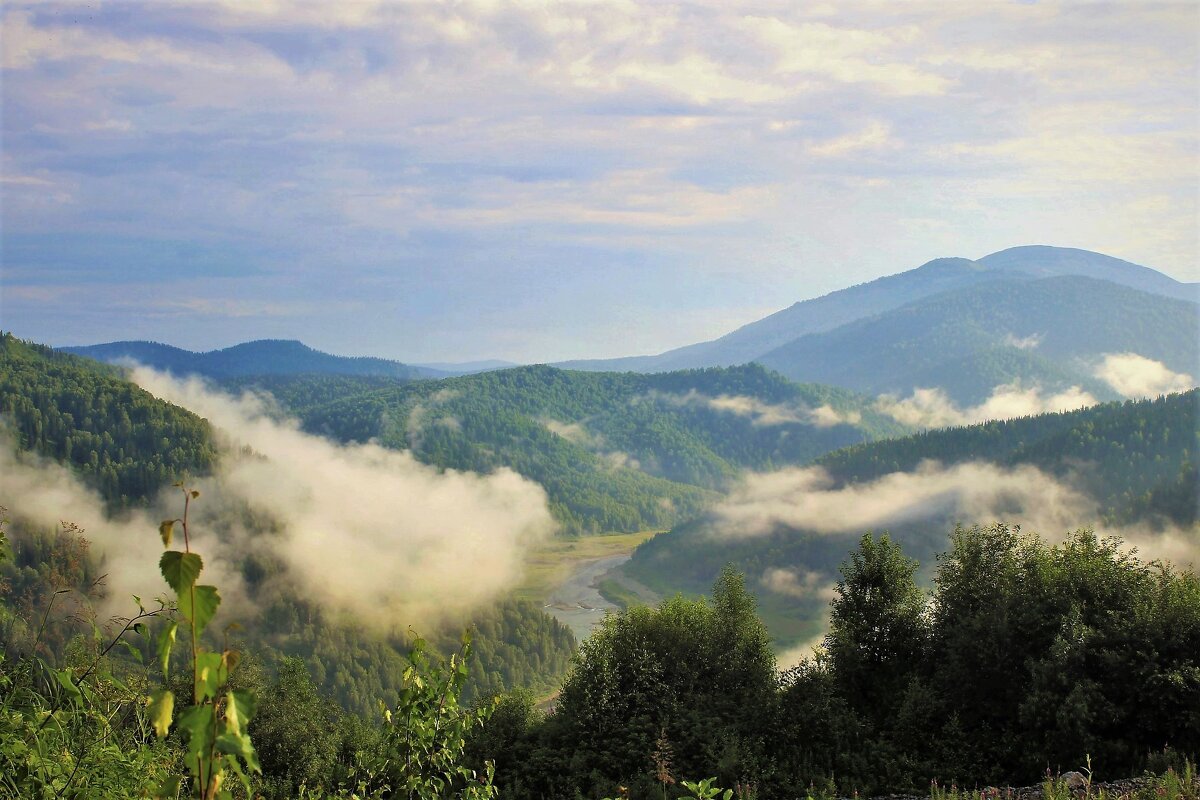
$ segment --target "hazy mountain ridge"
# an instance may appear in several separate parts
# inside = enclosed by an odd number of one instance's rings
[[[562,362],[561,367],[590,370],[654,372],[674,369],[730,365],[757,360],[803,336],[830,331],[862,319],[875,316],[925,298],[973,286],[1072,275],[1096,279],[1177,300],[1200,301],[1200,285],[1182,283],[1152,269],[1098,253],[1084,250],[1035,245],[1010,248],[975,260],[960,258],[938,258],[914,269],[881,278],[798,303],[709,342],[703,342],[651,356]]]
[[[298,341],[263,339],[244,343],[213,351],[195,352],[155,342],[128,341],[86,346],[62,347],[63,351],[110,363],[131,360],[149,367],[179,375],[197,374],[214,378],[225,378],[249,375],[294,374],[304,373],[392,377],[408,380],[446,377],[449,373],[380,358],[336,356],[316,350]]]
[[[1099,400],[1118,396],[1095,380],[1090,370],[1105,353],[1133,353],[1161,362],[1173,371],[1194,375],[1200,362],[1200,330],[1195,303],[1151,294],[1102,280],[1069,275],[1032,279],[1021,276],[934,295],[821,334],[809,334],[760,357],[758,361],[793,379],[838,385],[869,393],[907,393],[920,386],[945,386],[938,380],[955,381],[951,396],[961,401],[977,402],[999,383],[1019,380],[1056,389],[1087,385]],[[982,363],[984,354],[1008,349],[1008,368],[969,383],[946,368],[957,361]]]

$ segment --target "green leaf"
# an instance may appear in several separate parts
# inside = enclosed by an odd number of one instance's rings
[[[116,642],[123,646],[129,653],[133,657],[140,663],[143,661],[143,656],[140,650],[136,649],[128,640],[120,639]]]
[[[161,738],[165,738],[169,730],[172,720],[174,704],[174,694],[169,690],[164,689],[157,692],[150,698],[149,707],[152,723],[157,735]]]
[[[54,673],[58,682],[66,691],[71,698],[77,700],[82,696],[79,688],[72,679],[71,671],[67,669],[55,670]]]
[[[220,752],[227,754],[241,757],[252,771],[261,773],[261,768],[254,748],[248,734],[235,735],[229,732],[217,737],[216,746]]]
[[[176,621],[172,620],[167,625],[160,633],[158,638],[157,645],[158,658],[164,677],[168,677],[168,672],[170,657],[176,637],[178,625]]]
[[[159,531],[165,548],[169,548],[172,542],[174,525],[176,520],[172,519],[161,521]]]
[[[177,728],[185,734],[187,753],[186,759],[192,774],[199,774],[201,766],[200,761],[208,761],[207,756],[214,742],[215,736],[215,712],[210,704],[193,705],[182,712],[176,723]]]
[[[167,550],[160,559],[160,569],[164,578],[178,596],[182,597],[187,588],[194,584],[202,569],[202,561],[199,555],[192,553],[186,553],[179,551]]]
[[[220,597],[215,586],[201,585],[195,586],[179,595],[178,606],[179,610],[192,625],[198,636],[211,620],[220,604]]]
[[[196,672],[195,676],[197,697],[201,701],[206,700],[215,696],[218,691],[228,678],[228,670],[221,654],[212,652],[203,652],[196,655]]]
[[[256,699],[252,692],[245,690],[233,690],[226,693],[225,719],[229,733],[239,735],[248,729],[248,724],[255,714],[257,707]]]
[[[182,776],[176,775],[166,777],[154,792],[154,796],[160,800],[174,800],[178,797],[181,786]]]

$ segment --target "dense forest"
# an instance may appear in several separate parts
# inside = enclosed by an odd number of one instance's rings
[[[1195,390],[1150,400],[1105,404],[1082,410],[931,431],[851,446],[819,457],[814,463],[832,475],[835,488],[865,484],[888,474],[912,471],[929,459],[949,466],[968,461],[983,461],[1007,467],[1033,465],[1098,500],[1098,517],[1079,523],[1119,525],[1134,522],[1150,528],[1170,523],[1195,532],[1197,520],[1197,440],[1200,435],[1200,392]],[[754,538],[714,536],[722,524],[717,520],[699,517],[641,545],[623,571],[662,594],[703,592],[727,562],[756,578],[774,569],[793,569],[809,576],[814,583],[831,583],[837,564],[859,534],[819,532],[781,526]],[[774,635],[787,642],[813,636],[823,623],[825,603],[818,590],[787,594],[763,593],[761,603]],[[921,518],[897,520],[886,526],[922,563],[929,563],[945,544],[945,530],[955,522],[945,510],[933,509]]]
[[[0,413],[10,424],[17,448],[69,465],[98,493],[113,514],[149,504],[166,485],[210,472],[219,457],[210,424],[188,411],[162,401],[123,379],[118,369],[19,340],[6,333],[0,339]],[[403,628],[394,636],[383,636],[335,618],[291,589],[281,564],[260,554],[247,554],[242,563],[242,575],[257,615],[239,621],[238,639],[255,643],[255,653],[269,669],[288,657],[302,657],[321,692],[343,706],[366,713],[396,697],[410,644]],[[0,498],[10,515],[13,558],[0,567],[8,615],[0,630],[0,647],[11,650],[28,633],[18,621],[40,618],[62,591],[40,635],[47,657],[54,664],[80,629],[76,617],[80,603],[105,591],[94,583],[105,571],[96,554],[88,549],[87,532],[74,529],[69,519],[61,529],[33,525],[21,514],[21,497]],[[476,659],[464,691],[468,698],[522,685],[550,689],[567,666],[575,645],[571,632],[531,602],[503,598],[492,608],[463,623],[474,627]],[[233,517],[263,534],[274,524],[244,508],[211,509],[205,523],[218,530]],[[458,641],[458,625],[424,632],[435,650],[447,651]]]
[[[185,474],[206,474],[217,458],[209,423],[183,409],[164,403],[123,378],[118,370],[15,338],[9,333],[0,333],[0,417],[6,422],[17,447],[72,465],[101,493],[113,509],[139,504]]]
[[[924,792],[932,780],[963,786],[1028,785],[1050,772],[1080,767],[1089,754],[1097,779],[1164,767],[1200,750],[1200,583],[1195,573],[1146,563],[1084,529],[1057,546],[1004,525],[955,529],[948,550],[936,558],[932,593],[916,583],[917,564],[886,536],[865,535],[843,563],[830,608],[831,626],[820,650],[777,676],[766,631],[739,574],[726,568],[716,582],[711,600],[675,598],[654,609],[636,608],[608,619],[600,632],[585,642],[553,715],[541,715],[521,696],[511,696],[471,744],[477,760],[495,758],[502,796],[515,798],[600,797],[626,785],[632,797],[658,797],[667,779],[715,774],[720,786],[754,786],[755,796],[777,798],[836,793]]]
[[[24,650],[0,661],[0,790],[18,797],[176,797],[182,785],[197,796],[505,798],[652,798],[708,775],[701,789],[682,797],[712,797],[713,782],[744,798],[825,798],[900,790],[922,792],[932,781],[963,786],[1025,785],[1064,769],[1084,767],[1095,780],[1174,769],[1147,788],[1145,797],[1194,798],[1189,761],[1200,749],[1200,581],[1194,573],[1142,562],[1115,542],[1081,529],[1056,546],[1001,524],[953,531],[950,550],[938,557],[933,592],[922,591],[915,579],[918,565],[886,536],[865,535],[841,566],[824,645],[794,667],[778,673],[768,636],[739,572],[724,569],[709,600],[679,598],[613,615],[582,646],[551,713],[542,712],[523,689],[463,706],[461,689],[476,655],[468,642],[447,661],[428,657],[422,643],[414,640],[397,699],[373,715],[346,714],[323,696],[300,659],[283,659],[272,674],[264,671],[253,653],[189,648],[138,626],[166,615],[144,609],[112,638],[84,636],[72,643],[60,668]],[[132,652],[148,646],[147,666],[109,655],[120,641]],[[206,621],[193,605],[181,603],[178,624],[192,630]],[[197,656],[219,668],[217,682],[192,678]],[[164,567],[181,599],[190,584]],[[0,535],[0,562],[8,558]]]
[[[699,512],[743,470],[806,463],[824,453],[859,441],[906,432],[904,427],[874,410],[869,399],[831,387],[794,384],[757,365],[653,374],[571,372],[544,366],[524,367],[438,381],[398,382],[382,387],[377,381],[326,376],[259,377],[224,382],[231,389],[253,388],[269,392],[286,412],[300,418],[306,430],[341,441],[378,440],[387,446],[411,450],[420,460],[442,467],[488,472],[505,465],[546,487],[552,511],[567,532],[629,531],[666,528]]]

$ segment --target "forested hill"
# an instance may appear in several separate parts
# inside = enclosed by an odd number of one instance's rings
[[[164,486],[186,475],[205,475],[215,462],[216,454],[209,423],[188,411],[161,401],[121,377],[119,371],[82,358],[16,339],[9,333],[0,333],[0,419],[7,423],[16,446],[71,465],[114,507],[142,503]]]
[[[921,433],[906,437],[861,444],[826,454],[815,461],[832,475],[836,487],[864,487],[884,475],[914,472],[923,461],[933,460],[947,466],[972,461],[1011,467],[1030,465],[1095,498],[1101,518],[1077,520],[1079,526],[1101,523],[1115,527],[1134,522],[1147,529],[1173,523],[1200,545],[1197,503],[1200,481],[1196,472],[1200,447],[1200,389],[1150,400],[1111,403],[1076,411]],[[774,635],[785,643],[816,634],[826,609],[821,587],[834,579],[837,567],[862,531],[820,532],[777,525],[774,530],[755,537],[721,537],[719,520],[701,520],[680,526],[642,545],[623,570],[663,594],[704,592],[724,565],[731,563],[757,581],[764,614]],[[936,502],[923,517],[904,516],[878,523],[924,564],[943,548],[956,520]],[[771,575],[796,575],[800,580],[769,589]],[[1060,536],[1066,531],[1040,531],[1046,536]],[[858,502],[869,502],[869,491]]]
[[[945,465],[981,460],[1007,466],[1029,464],[1060,477],[1070,476],[1101,501],[1107,517],[1114,521],[1127,521],[1156,514],[1188,526],[1197,521],[1198,457],[1200,450],[1200,389],[1157,398],[1105,404],[1075,411],[922,432],[911,436],[861,444],[826,454],[815,461],[843,484],[863,483],[889,473],[911,471],[923,460],[933,459]]]
[[[219,458],[209,423],[186,410],[164,402],[122,378],[119,369],[24,341],[0,333],[0,423],[11,435],[0,446],[33,452],[68,466],[99,494],[116,515],[133,506],[145,505],[174,481],[203,475],[218,468]],[[255,617],[238,619],[244,628],[237,638],[256,660],[271,668],[286,656],[301,656],[322,694],[364,714],[375,713],[379,701],[393,703],[407,665],[407,639],[380,635],[348,623],[303,598],[310,593],[292,589],[282,563],[261,553],[246,554],[243,569],[249,604],[259,612]],[[28,522],[23,512],[24,497],[10,493],[0,473],[0,505],[11,519],[14,559],[0,567],[0,652],[27,645],[32,633],[27,624],[63,607],[50,601],[58,589],[74,590],[73,598],[94,591],[93,581],[105,571],[78,532],[44,529]],[[485,695],[519,686],[550,687],[567,668],[575,645],[571,632],[530,601],[501,598],[493,607],[461,623],[474,626],[476,658],[471,665],[469,693]],[[72,636],[80,633],[79,620],[64,612],[51,614],[46,629],[40,632],[41,650],[52,662],[63,655]],[[208,529],[219,533],[231,516],[265,536],[274,531],[272,520],[256,521],[248,508],[209,509]],[[456,623],[444,629],[422,631],[438,648],[452,650],[462,629]],[[151,546],[159,540],[152,526],[129,546]]]
[[[63,351],[110,363],[132,361],[181,376],[195,374],[216,378],[223,378],[250,375],[282,375],[312,373],[317,374],[390,377],[404,380],[445,377],[448,373],[433,369],[409,365],[381,358],[337,356],[315,350],[298,341],[286,340],[259,340],[207,352],[195,352],[155,342],[128,341],[86,346],[64,347]]]
[[[755,364],[736,368],[697,370],[653,375],[567,371],[545,366],[531,366],[437,381],[379,384],[364,380],[321,377],[247,378],[225,384],[234,389],[253,387],[271,392],[287,412],[299,416],[306,430],[342,441],[379,440],[388,447],[409,448],[419,459],[443,467],[486,472],[505,465],[545,486],[553,512],[568,531],[631,530],[666,527],[696,514],[744,469],[765,470],[785,465],[807,463],[823,453],[860,441],[906,432],[901,425],[873,410],[870,400],[841,389],[793,383]]]
[[[807,335],[761,356],[756,360],[795,380],[827,383],[874,394],[889,393],[906,394],[919,387],[940,387],[959,403],[980,403],[997,385],[1017,380],[1055,390],[1081,385],[1099,399],[1116,399],[1116,395],[1092,375],[1090,369],[1107,354],[1134,353],[1165,364],[1168,369],[1192,375],[1200,361],[1200,326],[1197,303],[1152,294],[1101,280],[1075,276],[1058,276],[1035,280],[1020,276],[935,295],[827,332]]]

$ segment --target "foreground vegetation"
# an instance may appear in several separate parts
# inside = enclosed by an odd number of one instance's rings
[[[689,797],[742,797],[781,798],[905,790],[916,793],[930,786],[1022,785],[1095,760],[1097,780],[1174,767],[1153,795],[1187,798],[1184,755],[1200,752],[1200,578],[1193,573],[1143,561],[1084,530],[1055,546],[1017,530],[998,525],[957,530],[938,564],[935,590],[927,596],[914,581],[917,566],[886,536],[865,535],[842,569],[824,647],[796,666],[778,674],[766,632],[740,575],[726,569],[709,600],[675,599],[611,616],[582,647],[552,713],[539,712],[527,690],[462,705],[470,644],[443,661],[414,640],[397,701],[366,717],[345,713],[318,692],[301,660],[288,660],[270,677],[250,654],[205,647],[199,635],[219,600],[215,587],[200,586],[186,550],[171,550],[167,527],[163,573],[178,600],[139,611],[106,635],[98,624],[68,644],[59,667],[46,661],[39,622],[3,616],[18,645],[0,663],[0,784],[16,797],[257,796],[461,798],[663,797],[687,788]],[[934,791],[935,800],[967,797],[956,789]],[[166,698],[187,697],[193,705],[175,710]]]
[[[803,797],[812,785],[843,793],[922,792],[933,778],[963,786],[1029,785],[1051,770],[1078,768],[1091,753],[1100,777],[1125,776],[1165,765],[1161,759],[1200,751],[1200,583],[1194,573],[1143,561],[1085,530],[1054,546],[1014,528],[999,526],[956,529],[950,550],[937,560],[933,594],[922,592],[914,578],[918,568],[889,537],[865,535],[842,569],[824,645],[802,663],[777,675],[767,636],[739,574],[726,570],[709,601],[674,598],[656,609],[636,608],[609,618],[600,631],[585,643],[553,714],[540,715],[527,697],[509,695],[471,746],[477,760],[495,759],[497,784],[506,797],[527,798],[613,795],[623,785],[636,797],[661,797],[661,754],[671,753],[672,777],[714,776],[722,787],[755,785],[759,797]]]

